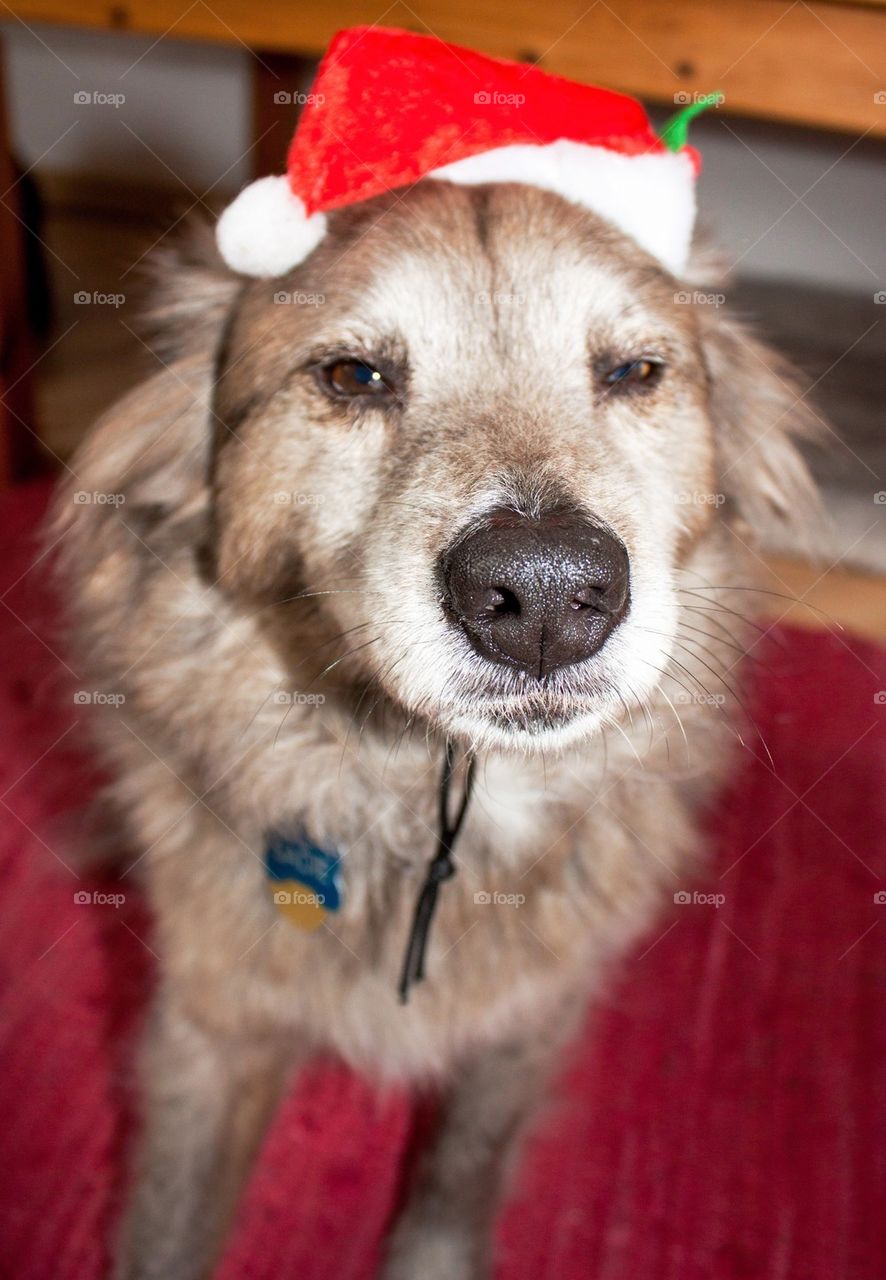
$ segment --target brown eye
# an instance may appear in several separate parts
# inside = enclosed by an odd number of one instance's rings
[[[619,364],[603,374],[603,382],[614,387],[655,383],[660,377],[664,367],[662,361],[649,357],[642,357]]]
[[[325,387],[339,397],[347,398],[364,397],[383,398],[393,394],[393,388],[380,371],[365,362],[355,359],[342,359],[324,367],[321,372]]]

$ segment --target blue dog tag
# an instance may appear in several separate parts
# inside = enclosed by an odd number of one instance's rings
[[[285,837],[272,831],[267,837],[265,864],[268,881],[276,906],[289,921],[299,927],[310,930],[318,927],[328,913],[340,910],[342,901],[341,856],[315,846],[305,836]]]

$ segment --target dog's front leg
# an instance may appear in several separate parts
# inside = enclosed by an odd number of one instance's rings
[[[418,1182],[392,1234],[382,1280],[480,1280],[491,1274],[491,1232],[507,1174],[518,1150],[518,1142],[542,1095],[560,1035],[539,1043],[514,1043],[494,1049],[462,1071],[448,1092],[437,1136],[421,1167]]]
[[[130,1204],[125,1213],[115,1280],[202,1280],[211,1270],[255,1154],[296,1055],[276,1039],[235,1039],[211,1035],[178,1007],[173,999],[160,997],[156,1003],[144,1045],[140,1067],[142,1131]]]

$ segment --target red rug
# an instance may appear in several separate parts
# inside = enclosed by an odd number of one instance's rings
[[[777,766],[760,753],[747,759],[713,826],[714,891],[726,895],[722,906],[677,905],[629,961],[590,1033],[577,1046],[541,1132],[528,1150],[518,1191],[499,1224],[497,1280],[881,1280],[886,1274],[886,905],[875,897],[886,885],[886,692],[886,653],[852,638],[784,630],[761,646],[755,716]],[[72,813],[91,786],[73,674],[66,667],[33,531],[46,497],[40,488],[18,491],[0,505],[6,548],[0,572],[0,689],[3,735],[0,751],[0,1001],[0,1274],[20,1280],[95,1280],[108,1274],[107,1238],[118,1210],[131,1052],[151,974],[150,926],[127,883],[123,905],[76,903],[75,892],[120,892],[120,886],[81,881],[64,864]],[[381,1097],[341,1068],[319,1066],[294,1089],[273,1126],[217,1280],[370,1280],[377,1266],[381,1236],[396,1200],[413,1120],[405,1097]]]

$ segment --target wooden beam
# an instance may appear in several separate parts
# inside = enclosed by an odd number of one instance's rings
[[[384,15],[384,24],[424,31],[500,56],[537,60],[546,70],[628,91],[648,100],[672,104],[676,95],[722,90],[727,112],[886,138],[886,9],[880,4],[858,5],[807,0],[792,4],[777,0],[600,0],[586,8],[575,0],[509,0],[508,4],[478,6],[474,0],[423,0],[419,10],[397,0]],[[337,28],[379,20],[377,0],[297,0],[217,0],[185,6],[181,0],[13,0],[6,8],[25,23],[48,22],[145,33],[154,36],[246,44],[251,49],[317,55]]]

